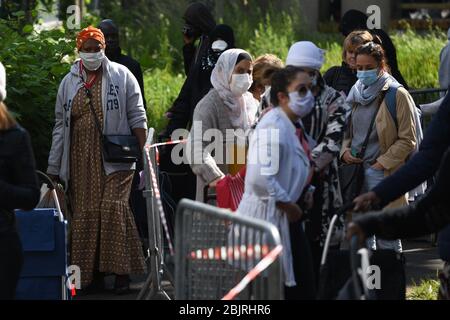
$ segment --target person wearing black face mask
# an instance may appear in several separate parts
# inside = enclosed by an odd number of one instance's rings
[[[211,74],[221,54],[226,50],[235,48],[235,39],[233,29],[227,25],[217,25],[209,35],[210,43],[205,54],[201,58],[196,68],[192,69],[172,107],[167,111],[167,115],[170,120],[165,131],[165,136],[170,136],[175,129],[184,128],[188,128],[191,121],[194,110],[197,104],[209,91],[212,87],[211,80]]]
[[[136,78],[140,87],[144,104],[145,109],[147,108],[145,96],[142,70],[139,62],[135,60],[129,56],[122,54],[120,46],[119,37],[119,29],[114,22],[110,19],[106,19],[101,21],[98,27],[102,32],[104,34],[106,43],[105,54],[109,60],[118,63],[127,67]]]
[[[191,70],[201,59],[207,52],[210,45],[209,38],[208,36],[216,26],[216,23],[209,9],[204,4],[196,2],[190,5],[187,9],[183,17],[185,24],[182,31],[184,42],[183,52],[185,73],[188,76]],[[200,41],[198,47],[195,46],[196,39]]]

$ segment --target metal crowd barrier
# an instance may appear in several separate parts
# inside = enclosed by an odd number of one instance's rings
[[[409,92],[412,97],[417,105],[419,105],[428,104],[438,100],[444,96],[446,95],[447,89],[442,89],[430,88],[432,89],[410,90]],[[432,115],[427,115],[423,114],[422,119],[422,126],[424,130],[426,129],[430,122],[432,118]]]
[[[279,255],[281,251],[280,238],[277,228],[271,224],[261,220],[238,216],[227,210],[217,208],[206,204],[183,199],[178,206],[176,217],[175,250],[175,293],[176,299],[189,300],[216,300],[220,299],[265,300],[277,300],[283,297],[281,270]]]
[[[164,214],[161,203],[161,198],[158,179],[158,168],[156,158],[156,150],[152,147],[154,143],[155,130],[151,128],[148,133],[148,137],[143,152],[143,163],[145,179],[145,189],[143,193],[146,200],[147,208],[147,214],[149,237],[149,247],[148,251],[149,273],[144,285],[137,297],[138,300],[166,299],[170,300],[169,296],[162,287],[162,282],[164,275],[173,285],[173,278],[164,262],[164,247],[163,236]]]
[[[409,92],[414,99],[417,104],[423,104],[432,102],[437,100],[441,98],[447,91],[447,89],[427,88],[429,89],[411,90]]]

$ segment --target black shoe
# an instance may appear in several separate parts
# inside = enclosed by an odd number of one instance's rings
[[[114,288],[114,293],[117,295],[123,295],[127,294],[131,292],[130,285],[130,281],[131,283],[130,277],[127,275],[116,275],[115,283]]]
[[[104,276],[103,274],[95,274],[93,279],[91,283],[86,287],[82,289],[77,291],[77,295],[84,296],[88,295],[104,293],[106,289],[105,287]]]

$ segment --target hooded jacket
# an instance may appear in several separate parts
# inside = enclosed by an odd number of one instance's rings
[[[210,45],[209,38],[208,36],[216,26],[216,23],[209,9],[203,3],[192,3],[187,9],[183,17],[184,21],[196,28],[201,33],[199,45],[197,49],[193,43],[187,44],[183,47],[184,66],[186,75],[188,76],[192,68],[194,68],[202,56],[206,54]]]
[[[138,82],[129,69],[122,65],[112,62],[105,58],[103,65],[102,85],[103,123],[103,135],[131,135],[133,129],[142,128],[147,129],[147,120],[142,97]],[[69,163],[70,151],[71,108],[75,96],[82,87],[83,82],[80,76],[80,60],[76,60],[70,71],[64,78],[59,87],[55,109],[56,122],[53,131],[52,145],[49,156],[47,173],[58,176],[66,185],[70,178],[70,167]],[[110,163],[103,161],[106,176],[118,171],[135,170],[135,164]]]

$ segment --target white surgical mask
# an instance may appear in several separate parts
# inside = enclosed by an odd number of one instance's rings
[[[290,101],[289,103],[289,107],[295,114],[301,118],[302,118],[310,114],[314,107],[315,103],[315,99],[311,91],[309,89],[308,92],[305,96],[302,97],[297,91],[289,93],[289,97]]]
[[[217,51],[221,52],[226,50],[228,47],[228,43],[223,40],[217,40],[213,42],[211,47],[213,51]]]
[[[233,74],[232,77],[230,85],[230,89],[233,94],[237,97],[241,96],[248,91],[251,86],[253,82],[251,75],[247,74]]]
[[[104,51],[102,49],[101,51],[93,53],[91,53],[79,52],[79,55],[83,63],[83,65],[87,70],[92,71],[99,69],[105,57]]]

